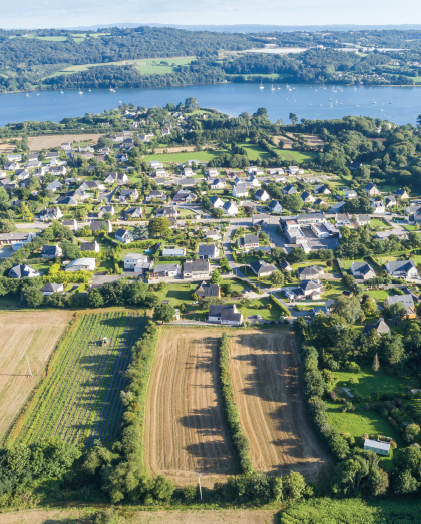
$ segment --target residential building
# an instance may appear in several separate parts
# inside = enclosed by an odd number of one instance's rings
[[[134,240],[133,236],[131,232],[127,230],[122,228],[118,228],[114,235],[116,240],[126,244],[131,242]]]
[[[183,274],[184,278],[200,278],[205,277],[210,275],[210,263],[208,259],[200,259],[198,260],[188,260],[184,263],[184,267]]]
[[[60,257],[62,254],[62,250],[58,244],[54,245],[46,245],[42,246],[41,252],[41,256],[44,258],[53,258]]]
[[[148,278],[148,282],[159,280],[160,278],[171,277],[177,277],[181,275],[181,266],[176,263],[172,263],[170,264],[156,264],[153,270],[149,273]]]
[[[163,168],[163,164],[161,162],[157,161],[150,161],[149,163],[151,168],[155,169],[158,168]]]
[[[146,202],[150,202],[156,199],[160,200],[165,201],[167,200],[167,196],[163,191],[157,190],[151,190],[148,195],[145,196],[145,200]]]
[[[8,245],[12,245],[14,251],[21,248],[25,244],[31,242],[35,238],[36,234],[35,232],[25,233],[27,232],[14,232],[10,233],[0,233],[0,246]]]
[[[390,333],[390,329],[381,317],[375,324],[371,325],[365,325],[364,328],[363,335],[367,335],[373,330],[375,330],[379,335],[383,334],[387,334]]]
[[[124,270],[132,270],[135,272],[142,272],[147,267],[149,267],[148,262],[148,258],[145,254],[141,253],[127,253],[124,257],[123,262]]]
[[[253,271],[258,277],[264,277],[269,275],[277,271],[277,267],[262,260],[258,260],[253,262],[249,264],[250,267]]]
[[[182,190],[180,190],[176,192],[172,198],[172,202],[174,203],[185,202],[192,202],[196,200],[198,196],[194,193],[188,191]]]
[[[59,157],[59,152],[53,152],[48,151],[45,155],[45,159],[58,159]]]
[[[227,185],[225,180],[223,179],[214,179],[209,182],[209,189],[214,190],[220,190],[225,188],[226,186]]]
[[[380,200],[381,201],[373,201],[371,202],[371,206],[373,209],[373,213],[378,214],[384,214],[385,212],[385,207],[384,202]]]
[[[394,195],[397,199],[405,200],[410,198],[409,194],[404,189],[400,189],[396,191]]]
[[[323,184],[319,184],[314,187],[313,192],[316,194],[320,194],[327,195],[331,194],[331,192],[328,187],[327,187]]]
[[[8,277],[13,278],[31,278],[41,276],[41,273],[40,273],[27,264],[13,264],[11,268],[8,273]]]
[[[346,199],[349,200],[357,198],[358,196],[355,190],[347,190],[344,196],[345,196]]]
[[[122,212],[122,213],[126,219],[141,219],[143,214],[142,208],[140,207],[131,207]]]
[[[78,190],[87,191],[94,191],[97,189],[104,189],[104,186],[98,181],[86,180],[79,186]]]
[[[373,268],[366,262],[354,262],[350,265],[350,270],[352,274],[356,279],[361,279],[366,280],[377,277]]]
[[[286,186],[282,189],[282,191],[284,195],[288,195],[293,194],[297,192],[297,189],[293,186],[290,184]]]
[[[109,214],[114,215],[115,213],[115,209],[112,205],[108,205],[106,206],[102,206],[99,211],[98,214],[98,218],[102,218],[105,214]]]
[[[214,209],[221,208],[224,206],[224,201],[218,196],[211,196],[209,199]]]
[[[64,284],[48,283],[42,287],[40,291],[44,296],[48,296],[53,294],[57,292],[59,292],[63,293],[64,291]]]
[[[392,207],[398,204],[395,197],[393,196],[387,196],[389,197],[385,197],[385,207],[387,208]]]
[[[313,300],[319,300],[324,292],[323,285],[319,281],[311,280],[303,280],[298,287],[301,291],[302,295],[306,298],[310,298]]]
[[[208,230],[205,234],[205,235],[207,239],[216,240],[221,240],[222,238],[222,236],[218,231],[214,230]]]
[[[56,220],[60,219],[63,215],[59,207],[55,206],[56,207],[46,207],[40,211],[39,218],[42,221],[52,220]]]
[[[96,260],[95,258],[82,258],[71,261],[65,268],[65,271],[93,271],[95,270],[95,266]]]
[[[225,214],[232,216],[236,215],[239,211],[237,206],[236,206],[235,202],[227,201],[226,201],[222,208]]]
[[[199,298],[221,298],[221,290],[219,284],[209,284],[205,281],[203,281],[203,282],[199,284],[195,291]]]
[[[369,225],[370,223],[371,218],[370,215],[356,215],[356,221],[358,225],[358,226],[362,226]]]
[[[57,201],[58,204],[63,205],[67,205],[74,206],[78,205],[78,200],[75,198],[71,196],[61,196]]]
[[[182,178],[179,178],[175,180],[175,182],[177,185],[181,185],[183,187],[188,187],[195,186],[197,182],[197,179],[190,177],[186,177]]]
[[[133,188],[135,189],[124,189],[120,191],[119,201],[124,202],[128,200],[132,201],[136,200],[139,196],[137,189]]]
[[[361,163],[351,162],[349,166],[349,169],[352,170],[357,170],[361,167],[362,167],[363,164]]]
[[[301,280],[311,280],[323,278],[325,277],[325,274],[324,267],[315,265],[311,265],[311,266],[302,267],[298,268],[298,275]]]
[[[275,200],[273,200],[269,203],[268,208],[269,210],[274,213],[282,213],[283,209],[282,205],[277,201]]]
[[[208,178],[212,179],[214,178],[218,178],[219,174],[219,173],[218,169],[214,168],[209,168],[209,169],[205,171],[205,173],[208,177]]]
[[[109,233],[113,232],[112,231],[112,226],[110,221],[108,220],[100,220],[98,221],[91,221],[89,224],[90,229],[92,232],[97,231],[103,230]]]
[[[381,194],[376,185],[371,183],[369,183],[365,188],[365,189],[367,196],[372,196],[379,195]]]
[[[352,218],[350,214],[346,213],[337,213],[335,216],[335,222],[338,227],[343,226],[349,226],[351,223]]]
[[[165,207],[158,208],[156,212],[156,217],[162,217],[166,218],[170,217],[175,218],[177,217],[178,213],[174,206],[163,206]]]
[[[301,195],[302,200],[305,202],[314,203],[316,199],[309,193],[310,192],[304,191]]]
[[[335,214],[339,212],[345,204],[345,202],[341,201],[331,205],[329,210],[331,213],[335,213]]]
[[[106,177],[104,181],[105,184],[111,184],[116,183],[119,185],[123,185],[129,182],[129,180],[126,174],[124,173],[110,172],[106,172]]]
[[[293,269],[292,267],[287,260],[283,260],[280,264],[283,271],[292,271]]]
[[[265,172],[270,175],[284,175],[284,173],[285,173],[283,168],[275,167],[265,170],[267,171]]]
[[[390,308],[390,306],[396,303],[401,303],[405,307],[406,311],[406,319],[416,318],[416,313],[414,305],[414,300],[412,294],[403,294],[405,295],[388,296],[383,304],[385,308]]]
[[[78,229],[78,225],[76,219],[71,219],[73,220],[62,220],[62,225],[68,227],[73,231],[75,231]]]
[[[270,199],[270,197],[266,190],[257,190],[255,194],[255,196],[256,200],[264,202]]]
[[[220,255],[220,251],[218,247],[214,244],[200,244],[199,247],[198,251],[199,259],[218,259]]]
[[[47,185],[46,189],[50,191],[54,192],[61,189],[62,188],[62,184],[57,180],[53,180],[52,182]]]
[[[186,256],[186,248],[167,247],[162,249],[162,256],[172,256],[177,257],[181,256],[182,257]]]
[[[244,236],[239,239],[239,244],[240,248],[245,249],[249,249],[258,248],[259,246],[259,239],[258,235],[254,234],[245,234]]]
[[[83,251],[89,251],[96,252],[100,252],[100,248],[99,244],[95,241],[91,242],[81,242],[80,246],[80,250]]]
[[[237,184],[239,185],[234,186],[232,191],[232,195],[236,198],[247,198],[248,194],[248,187],[244,184]]]
[[[376,454],[383,455],[389,455],[390,446],[390,442],[386,442],[373,440],[369,439],[365,439],[364,442],[364,450],[369,450],[375,452]]]
[[[418,273],[413,260],[402,260],[400,261],[388,261],[386,265],[386,270],[389,274],[391,276],[405,278],[410,278],[417,277]]]
[[[243,316],[237,309],[236,304],[232,305],[209,305],[209,311],[208,322],[218,324],[236,326],[240,326],[243,322]]]
[[[404,240],[408,239],[408,234],[406,230],[400,229],[391,229],[393,230],[380,231],[376,232],[376,238],[379,239],[383,240],[388,238],[393,235],[394,236],[395,236],[400,240]]]

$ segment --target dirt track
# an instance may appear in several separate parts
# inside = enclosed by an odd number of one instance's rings
[[[30,393],[43,375],[48,358],[71,318],[72,313],[64,311],[50,311],[45,312],[21,313],[17,312],[0,314],[0,331],[1,335],[0,354],[0,440],[3,439],[12,422],[26,401]],[[28,379],[28,368],[26,360],[27,353],[33,376]]]
[[[240,418],[243,429],[250,442],[250,452],[254,468],[274,474],[285,474],[292,470],[300,472],[309,479],[315,479],[324,465],[331,465],[330,459],[320,444],[309,423],[305,407],[300,376],[300,363],[294,335],[291,331],[277,331],[270,330],[258,332],[254,331],[234,333],[231,339],[231,361],[230,366],[236,401],[240,411]]]
[[[219,391],[217,352],[221,331],[217,329],[173,328],[162,328],[159,339],[150,382],[146,412],[145,431],[145,462],[150,474],[163,474],[179,485],[195,483],[197,473],[203,473],[202,484],[213,487],[214,483],[223,479],[225,475],[237,473],[228,434]]]

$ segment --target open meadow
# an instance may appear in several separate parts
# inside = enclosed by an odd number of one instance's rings
[[[301,378],[299,355],[295,336],[292,331],[268,330],[252,330],[235,333],[231,337],[231,358],[230,367],[236,402],[239,409],[242,428],[250,443],[250,454],[254,468],[276,475],[288,474],[290,470],[298,471],[310,480],[315,480],[325,466],[331,466],[331,461],[312,428],[307,417]]]
[[[202,484],[210,487],[224,476],[239,473],[231,446],[220,394],[218,356],[218,347],[222,330],[215,328],[172,328],[161,328],[151,375],[146,411],[145,430],[145,463],[149,474],[154,475],[163,474],[178,485],[196,483],[197,472],[202,474]]]
[[[44,436],[58,435],[64,440],[78,444],[92,445],[95,438],[100,438],[104,443],[116,437],[123,406],[120,400],[120,390],[125,387],[124,373],[130,361],[130,349],[142,332],[145,318],[137,312],[125,311],[110,311],[105,313],[83,314],[74,322],[66,336],[60,344],[49,366],[48,373],[25,412],[15,425],[9,437],[9,442],[33,442]],[[108,339],[103,343],[104,338]]]
[[[64,311],[51,311],[47,312],[37,312],[21,313],[17,312],[0,314],[0,331],[1,335],[0,354],[0,440],[3,440],[11,425],[41,378],[44,374],[48,360],[55,346],[72,318],[72,313]],[[28,378],[27,354],[33,376]]]
[[[87,142],[91,139],[95,145],[98,140],[103,134],[68,134],[64,135],[50,135],[31,137],[28,138],[28,144],[31,151],[40,151],[45,149],[49,149],[55,147],[59,147],[63,143],[73,143],[74,141],[81,142]]]

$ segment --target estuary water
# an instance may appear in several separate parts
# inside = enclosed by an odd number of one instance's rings
[[[351,115],[379,118],[399,124],[414,123],[421,112],[421,87],[380,87],[331,85],[323,86],[316,84],[264,84],[264,89],[260,89],[258,84],[245,84],[227,83],[214,85],[201,85],[181,87],[133,89],[117,89],[115,93],[105,89],[83,89],[83,93],[79,95],[78,90],[52,91],[45,91],[25,93],[9,94],[0,96],[0,125],[31,120],[41,121],[48,120],[57,122],[66,117],[82,116],[86,113],[96,113],[115,108],[122,102],[146,107],[163,106],[169,102],[175,103],[184,102],[187,97],[196,97],[202,107],[215,108],[236,117],[243,112],[253,113],[260,107],[266,107],[271,121],[281,120],[287,124],[290,113],[295,113],[299,118],[331,119]]]

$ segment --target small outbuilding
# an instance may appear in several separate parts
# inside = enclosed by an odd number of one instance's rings
[[[364,450],[370,450],[378,454],[383,455],[387,455],[389,454],[390,446],[390,442],[385,442],[368,439],[367,438],[364,442]]]

